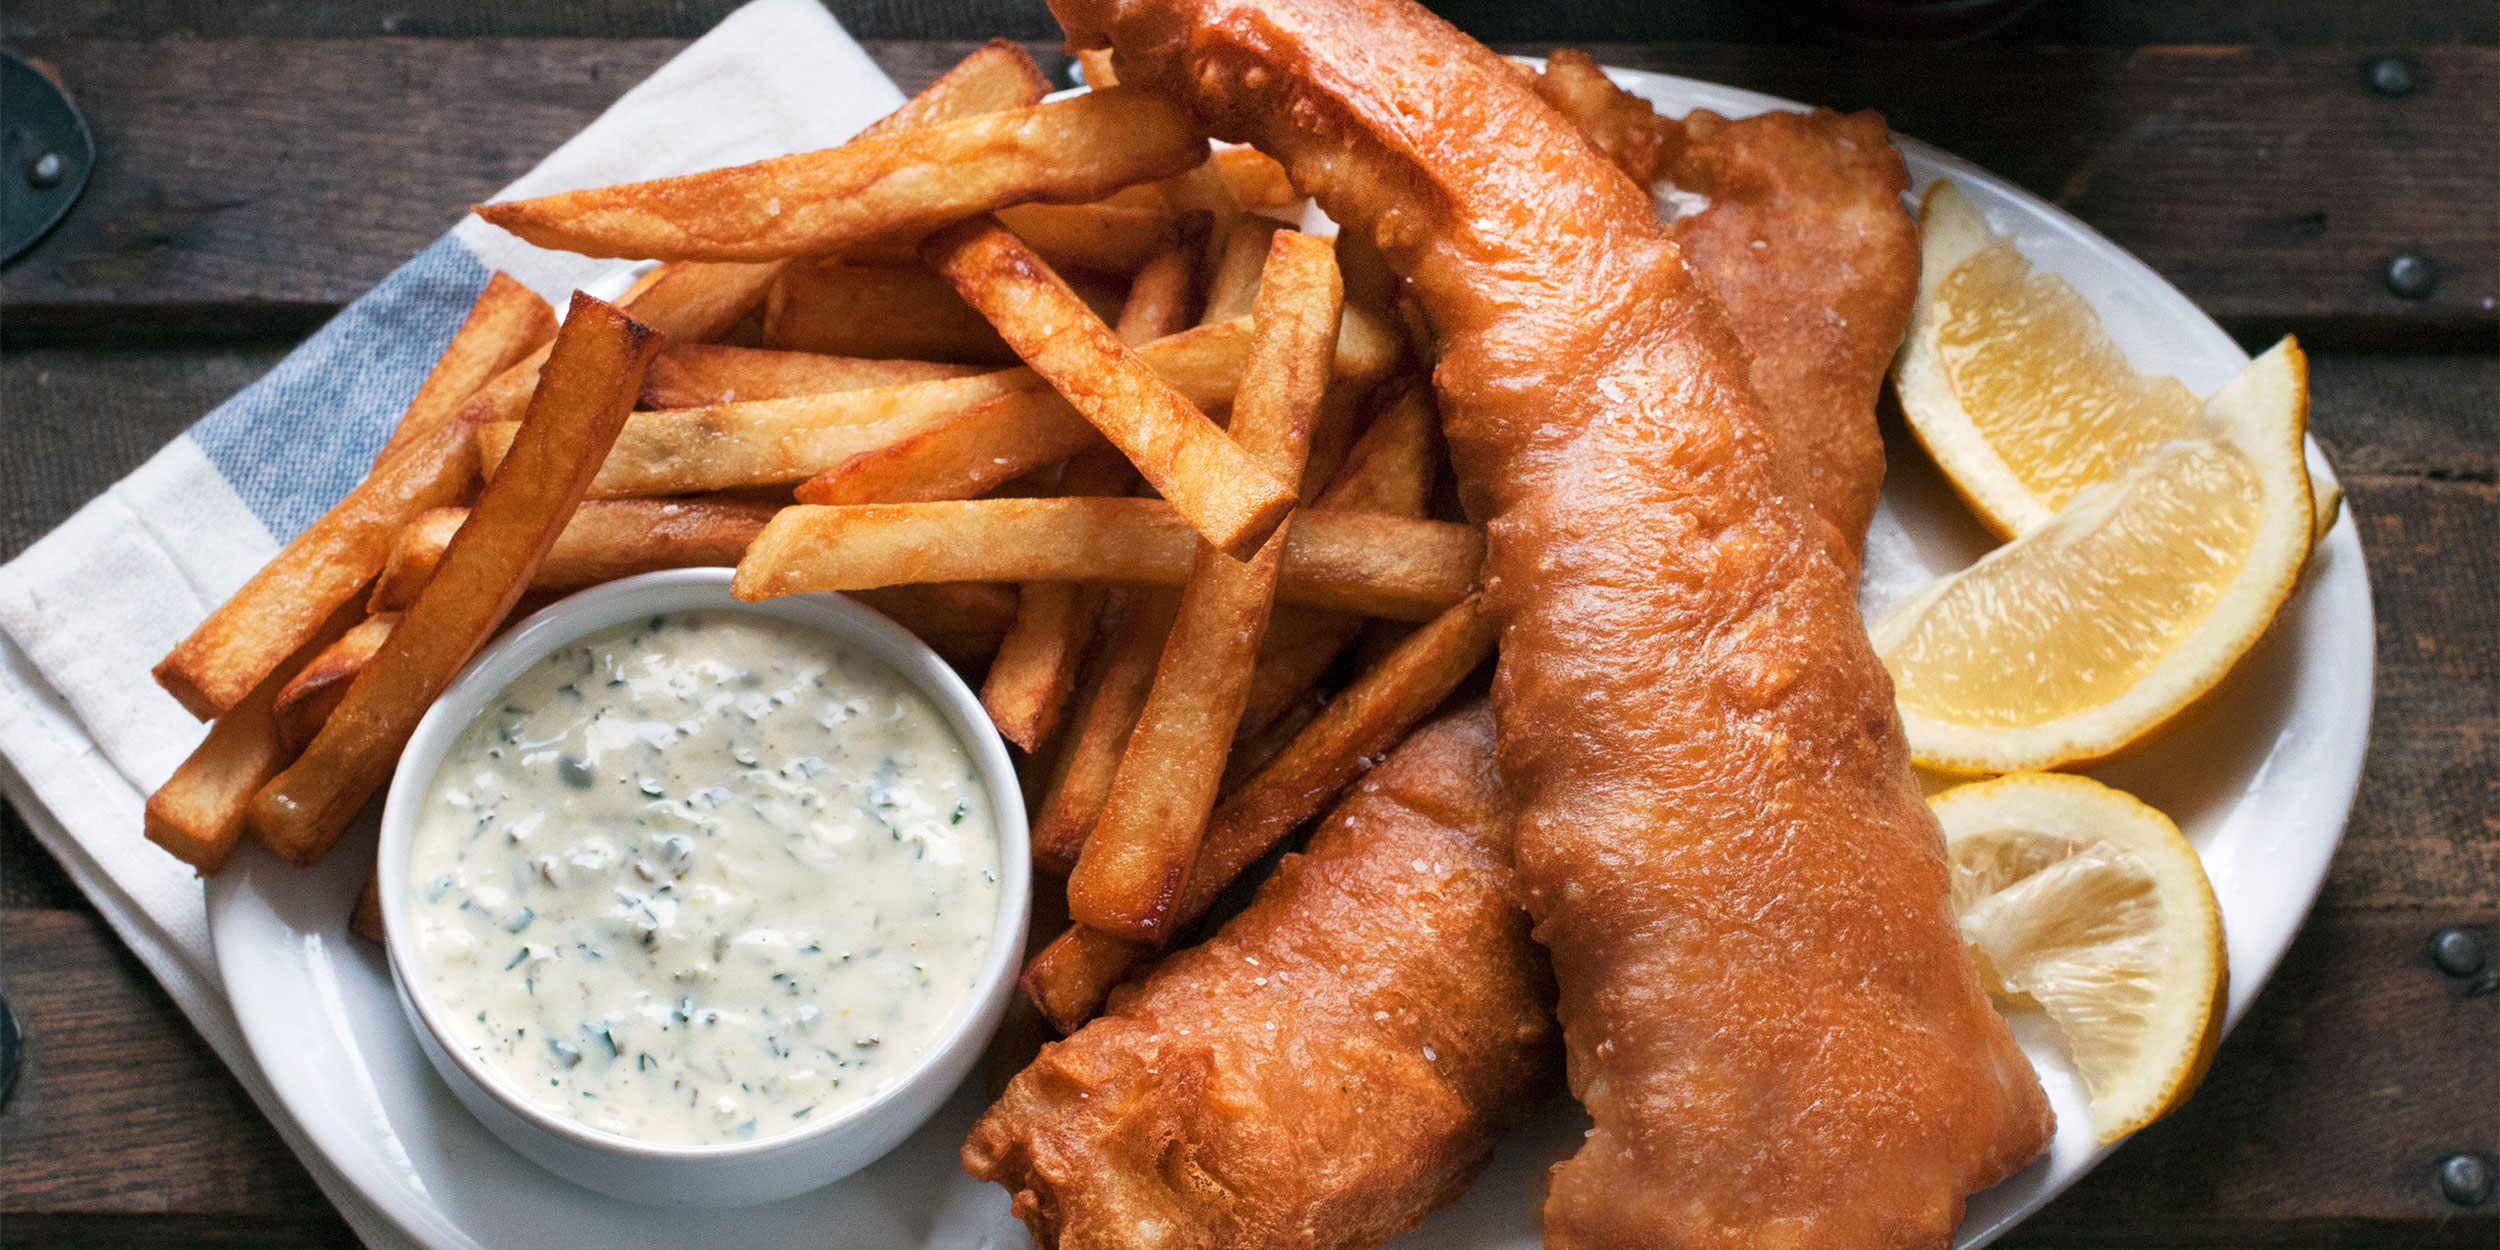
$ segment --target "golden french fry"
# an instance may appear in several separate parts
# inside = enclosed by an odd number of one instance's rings
[[[1420,517],[1428,504],[1437,457],[1437,417],[1431,405],[1429,388],[1417,385],[1376,416],[1314,506],[1329,509]],[[1362,617],[1281,605],[1271,618],[1242,716],[1243,733],[1258,733],[1297,703],[1363,630]]]
[[[1030,250],[992,219],[975,218],[933,234],[923,245],[923,257],[990,319],[1016,351],[1132,461],[1149,483],[1221,551],[1244,556],[1276,528],[1294,502],[1292,493],[1151,369]]]
[[[1126,274],[1134,272],[1161,249],[1162,239],[1174,220],[1171,210],[1160,203],[1149,205],[1100,202],[1076,205],[1027,204],[997,209],[997,219],[1055,268]]]
[[[1196,268],[1212,218],[1205,211],[1195,211],[1177,220],[1157,254],[1145,262],[1134,277],[1114,327],[1123,342],[1136,347],[1179,333],[1194,324],[1191,313],[1195,303]]]
[[[797,263],[785,269],[767,300],[763,342],[769,348],[871,357],[907,357],[996,365],[1016,363],[1016,356],[985,319],[961,298],[950,283],[918,263],[887,265]]]
[[[1278,532],[1245,560],[1200,543],[1148,702],[1068,886],[1071,917],[1083,924],[1140,940],[1164,939],[1222,777],[1273,602],[1286,536]],[[1229,432],[1242,451],[1297,490],[1312,428],[1327,386],[1343,299],[1331,245],[1324,239],[1286,230],[1273,236],[1254,313],[1254,338]]]
[[[1003,735],[1029,753],[1054,734],[1103,608],[1105,589],[1084,583],[1032,582],[1020,586],[1017,616],[995,655],[981,690],[982,703]],[[1125,495],[1136,479],[1133,471],[1115,449],[1096,447],[1069,460],[1057,488],[1062,495],[1081,497]]]
[[[302,755],[254,796],[246,819],[262,841],[298,865],[317,861],[388,772],[418,720],[526,589],[539,562],[557,539],[632,407],[646,365],[661,343],[657,334],[601,301],[576,293],[508,462],[513,469],[488,484],[430,580]]]
[[[1293,203],[1299,196],[1281,163],[1250,146],[1238,145],[1216,149],[1214,164],[1237,199],[1247,208],[1278,208]]]
[[[1301,690],[1287,706],[1264,726],[1253,731],[1245,720],[1242,732],[1237,735],[1219,789],[1219,800],[1228,797],[1270,762],[1323,711],[1328,701],[1327,693],[1314,686]]]
[[[1159,94],[1116,88],[1037,105],[945,121],[854,140],[843,146],[670,179],[569,192],[537,199],[476,206],[481,217],[539,246],[597,256],[720,261],[757,261],[835,254],[858,245],[923,234],[951,221],[1024,202],[1071,204],[1096,200],[1129,185],[1178,174],[1206,158],[1206,141],[1178,104]]]
[[[986,371],[982,366],[929,361],[877,359],[708,344],[671,344],[656,357],[646,374],[639,405],[646,410],[683,409],[733,402],[785,398],[962,377]]]
[[[781,505],[770,501],[697,497],[649,500],[587,501],[576,510],[533,576],[533,588],[567,590],[660,569],[734,565]],[[434,509],[406,528],[377,582],[367,607],[377,613],[404,611],[433,576],[446,548],[470,514],[466,508]]]
[[[300,752],[317,733],[366,662],[381,648],[400,617],[396,612],[383,612],[366,618],[322,650],[277,692],[273,713],[279,735],[290,751]]]
[[[974,670],[989,660],[998,648],[1017,611],[1018,594],[1008,586],[979,583],[942,583],[930,585],[895,586],[858,592],[852,597],[889,617],[932,647],[940,656],[960,669]]]
[[[1186,579],[1194,547],[1194,534],[1164,501],[1147,499],[999,499],[884,505],[796,506],[780,510],[740,561],[735,593],[750,601],[800,593],[946,581],[1086,581],[1179,587]],[[1427,620],[1459,600],[1474,584],[1485,546],[1482,531],[1474,526],[1380,515],[1312,510],[1297,518],[1284,549],[1277,595],[1284,602],[1405,620]]]
[[[863,130],[856,138],[870,138],[959,118],[1037,105],[1053,88],[1047,76],[1020,45],[1003,38],[993,38],[889,115]]]
[[[1281,753],[1215,810],[1172,923],[1175,930],[1199,923],[1228,884],[1324,809],[1448,696],[1493,650],[1493,628],[1473,596],[1415,634],[1336,698]],[[1060,1033],[1073,1033],[1103,1007],[1103,998],[1156,948],[1076,924],[1026,965],[1020,985]]]
[[[1209,280],[1201,324],[1210,324],[1250,315],[1255,304],[1271,240],[1287,226],[1271,218],[1246,214],[1234,221]]]
[[[1473,595],[1419,631],[1336,698],[1285,749],[1225,801],[1210,820],[1173,919],[1176,930],[1198,921],[1235,877],[1313,817],[1445,699],[1493,650],[1494,632]],[[1153,947],[1079,925],[1067,930],[1028,965],[1019,983],[1061,1032],[1072,1032],[1099,1010],[1103,996],[1153,951]]]
[[[1209,216],[1211,227],[1198,263],[1203,274],[1212,273],[1233,228],[1244,212],[1243,204],[1234,194],[1211,153],[1186,172],[1166,179],[1156,186],[1175,213],[1206,212]]]
[[[228,862],[244,831],[246,807],[259,788],[294,756],[272,712],[279,693],[320,652],[348,630],[362,614],[351,604],[338,607],[300,648],[272,670],[259,685],[217,719],[200,745],[146,801],[143,822],[145,836],[205,876],[214,876]]]
[[[674,343],[703,343],[711,341],[759,306],[784,266],[778,261],[759,264],[681,262],[662,265],[642,275],[615,306]],[[535,391],[549,349],[543,345],[498,374],[471,399],[459,416],[468,425],[518,421]]]
[[[1112,53],[1109,48],[1077,50],[1075,56],[1081,68],[1085,85],[1093,89],[1103,89],[1118,85],[1118,80],[1112,61]]]
[[[558,321],[546,302],[517,280],[500,271],[493,273],[462,324],[423,383],[376,461],[457,418],[471,397],[501,373],[553,341]]]
[[[1016,390],[1046,390],[1029,371],[1012,369],[903,385],[633,414],[591,488],[593,497],[610,498],[679,494],[798,482],[858,455],[932,428],[966,407]],[[477,426],[476,439],[488,477],[495,477],[521,426],[514,422]]]
[[[377,871],[369,874],[350,915],[349,928],[352,934],[377,944],[385,943],[387,939],[380,901]]]
[[[1031,839],[1036,866],[1063,876],[1072,869],[1108,795],[1122,757],[1146,703],[1179,603],[1171,591],[1130,591],[1098,673],[1085,689],[1072,720],[1072,734],[1060,753],[1032,825]]]

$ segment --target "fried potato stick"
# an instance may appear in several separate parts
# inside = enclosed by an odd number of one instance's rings
[[[1201,541],[1149,699],[1068,886],[1071,917],[1087,925],[1142,940],[1162,940],[1193,862],[1236,730],[1273,600],[1287,536],[1278,532],[1243,560]],[[1328,378],[1343,296],[1332,248],[1326,240],[1294,231],[1274,234],[1254,315],[1254,338],[1230,429],[1231,439],[1292,491],[1297,491],[1311,431]]]
[[[398,612],[385,612],[366,617],[312,658],[277,694],[273,711],[279,735],[290,751],[301,752],[332,713],[356,675],[386,641],[399,619]]]
[[[155,680],[195,715],[207,720],[233,707],[312,636],[340,605],[349,602],[379,568],[399,528],[424,510],[458,501],[476,477],[476,458],[468,432],[454,417],[472,393],[552,334],[552,312],[517,282],[498,274],[487,287],[423,385],[370,473],[194,629],[154,669]]]
[[[1247,144],[1217,148],[1214,157],[1215,165],[1236,198],[1247,208],[1281,208],[1300,198],[1282,164]]]
[[[767,299],[762,343],[769,348],[871,357],[906,357],[999,366],[1017,364],[1018,358],[987,321],[958,294],[950,283],[918,263],[885,264],[793,263],[784,270]]]
[[[981,701],[1001,733],[1025,751],[1034,752],[1054,734],[1104,607],[1105,588],[1088,583],[1037,581],[1020,585],[1016,619],[1000,644],[981,689]],[[1099,446],[1070,459],[1061,477],[1059,493],[1072,497],[1124,496],[1136,481],[1134,471],[1114,449]]]
[[[1472,595],[1400,644],[1383,662],[1340,693],[1285,749],[1221,804],[1209,823],[1171,927],[1179,931],[1200,918],[1231,881],[1324,807],[1394,745],[1491,654],[1495,635]],[[1106,993],[1152,952],[1152,947],[1080,925],[1066,931],[1029,964],[1019,980],[1026,993],[1063,1032],[1074,1030],[1099,1009]]]
[[[1201,324],[1213,324],[1252,314],[1269,254],[1270,241],[1287,226],[1271,218],[1246,214],[1236,220],[1228,233],[1210,278]]]
[[[986,371],[982,366],[907,359],[880,359],[707,344],[671,344],[661,351],[646,374],[638,405],[647,410],[684,409],[732,402],[786,398],[964,377]]]
[[[1419,731],[1265,884],[1249,907],[1203,945],[1177,955],[1114,999],[1113,1012],[1039,1055],[974,1127],[961,1155],[968,1173],[1006,1186],[1039,1245],[1057,1250],[1107,1250],[1144,1245],[1262,1250],[1373,1247],[1409,1230],[1468,1186],[1502,1135],[1547,1100],[1560,1069],[1550,973],[1511,894],[1510,815],[1492,766],[1492,720],[1479,704]]]
[[[144,808],[144,835],[205,877],[217,875],[229,860],[244,830],[247,804],[262,785],[284,767],[294,754],[272,710],[280,691],[362,615],[354,604],[340,605],[298,651],[280,663],[261,683],[216,720],[199,746],[149,798]]]
[[[1164,501],[1147,499],[996,499],[889,505],[795,506],[780,511],[740,562],[735,593],[751,601],[792,594],[938,581],[1087,581],[1178,587],[1187,580],[1195,535]],[[1460,600],[1475,583],[1485,549],[1482,530],[1466,525],[1372,514],[1310,510],[1289,527],[1277,590],[1281,601],[1405,620],[1427,620]]]
[[[1057,393],[1020,393],[963,409],[947,419],[844,461],[799,487],[801,502],[825,504],[901,502],[972,498],[1035,469],[1055,462],[1100,442],[1101,434]],[[1249,342],[1247,317],[1176,333],[1136,348],[1139,356],[1186,398],[1204,408],[1229,403]],[[1361,390],[1393,369],[1404,348],[1385,323],[1349,307],[1342,320],[1333,377],[1348,390]]]
[[[1177,595],[1169,590],[1130,590],[1115,628],[1106,644],[1104,662],[1085,688],[1072,720],[1072,733],[1055,762],[1032,826],[1031,841],[1036,866],[1061,877],[1071,871],[1109,793],[1121,759],[1147,701],[1178,607]]]
[[[1173,214],[1158,195],[1152,204],[1105,202],[1074,205],[1025,204],[998,209],[995,217],[1053,266],[1063,270],[1074,269],[1124,275],[1133,273],[1160,250],[1162,238],[1173,222]]]
[[[1134,463],[1148,482],[1218,550],[1245,557],[1276,528],[1294,502],[1294,492],[1209,421],[1203,412],[1161,379],[1028,248],[993,220],[976,218],[939,231],[923,244],[923,257],[988,317],[1023,358]]]
[[[533,576],[532,587],[540,589],[572,589],[645,572],[672,568],[734,565],[781,505],[744,499],[696,499],[586,501],[574,513]],[[375,613],[403,611],[434,575],[443,554],[469,514],[468,509],[433,509],[406,529],[376,583],[368,607]]]
[[[630,410],[646,365],[661,343],[656,333],[603,302],[577,292],[513,451],[511,471],[489,483],[428,584],[299,759],[261,789],[246,817],[264,843],[299,865],[317,861],[388,772],[417,721],[526,589],[537,566],[558,537]]]
[[[692,175],[477,206],[480,216],[538,246],[595,256],[717,261],[757,261],[835,254],[858,245],[924,233],[951,221],[1024,202],[1085,203],[1127,186],[1181,172],[1206,159],[1206,141],[1185,113],[1161,95],[1114,88],[1042,104],[935,123],[854,140],[847,145]]]
[[[1013,587],[990,583],[941,583],[880,588],[855,593],[852,597],[887,616],[932,647],[951,664],[962,670],[974,671],[991,659],[1012,623],[1019,599]]]
[[[755,264],[681,262],[662,265],[643,275],[615,306],[673,343],[706,343],[748,315],[763,299],[782,270],[782,262]],[[463,423],[475,426],[519,420],[535,391],[548,350],[544,344],[500,373],[474,396],[459,417]]]

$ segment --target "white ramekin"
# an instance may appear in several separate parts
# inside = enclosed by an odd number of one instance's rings
[[[887,618],[838,594],[800,595],[747,605],[732,598],[729,568],[697,568],[644,574],[595,587],[551,605],[481,652],[429,711],[414,732],[393,778],[380,833],[379,889],[392,971],[400,1002],[432,1064],[459,1099],[497,1136],[546,1169],[591,1189],[634,1202],[676,1205],[746,1205],[788,1197],[838,1179],[876,1160],[926,1121],[976,1065],[1011,996],[1029,917],[1029,847],[1025,808],[1009,756],[973,691],[935,653]],[[535,661],[573,639],[608,626],[662,612],[692,609],[745,610],[812,625],[866,648],[930,698],[976,762],[998,821],[1000,899],[990,951],[977,983],[936,1041],[911,1069],[878,1094],[797,1132],[749,1142],[701,1145],[651,1143],[605,1132],[536,1104],[454,1038],[421,973],[408,906],[407,858],[418,811],[446,749],[482,706]]]

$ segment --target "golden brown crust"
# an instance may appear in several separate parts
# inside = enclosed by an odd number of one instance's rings
[[[1010,1188],[1016,1212],[1044,1247],[1264,1250],[1374,1247],[1415,1227],[1427,1211],[1457,1197],[1489,1158],[1494,1142],[1552,1092],[1557,1063],[1550,980],[1511,892],[1507,839],[1511,822],[1492,769],[1492,718],[1480,704],[1419,730],[1329,818],[1304,852],[1287,858],[1249,907],[1214,936],[1114,994],[1109,1013],[1039,1055],[976,1126],[962,1153],[966,1171]]]
[[[1949,915],[1940,837],[1910,773],[1887,678],[1868,645],[1846,568],[1807,507],[1808,479],[1756,394],[1731,320],[1655,219],[1649,200],[1496,57],[1403,0],[1056,0],[1076,46],[1112,45],[1122,81],[1179,93],[1211,132],[1267,149],[1339,221],[1371,233],[1428,314],[1442,354],[1435,374],[1464,497],[1489,523],[1488,606],[1502,630],[1500,769],[1519,808],[1518,879],[1558,973],[1573,1085],[1597,1123],[1589,1142],[1553,1176],[1546,1228],[1551,1246],[1943,1246],[1968,1194],[2017,1169],[2046,1142],[2051,1116],[2028,1064],[1982,994]]]

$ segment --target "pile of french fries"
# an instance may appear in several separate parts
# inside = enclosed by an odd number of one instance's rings
[[[389,774],[417,721],[486,639],[526,601],[657,568],[734,564],[740,598],[851,591],[984,680],[982,703],[1027,759],[1037,861],[1065,884],[1069,924],[1027,966],[1027,996],[1062,1031],[1096,1014],[1108,990],[1203,917],[1228,884],[1315,816],[1486,659],[1493,640],[1474,598],[1483,533],[1432,513],[1441,451],[1437,417],[1379,259],[1354,238],[1329,242],[1253,212],[1295,202],[1281,166],[1248,148],[1214,150],[1178,107],[1090,65],[1093,93],[1044,104],[1047,82],[1023,50],[1001,40],[977,52],[893,115],[843,146],[692,176],[480,207],[483,217],[545,247],[662,261],[612,306],[578,294],[565,320],[507,276],[490,283],[363,481],[164,658],[156,678],[213,729],[147,806],[147,836],[208,875],[249,835],[298,865],[318,861]]]

